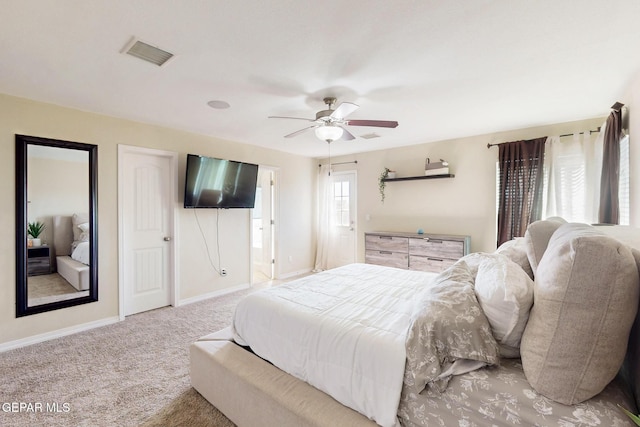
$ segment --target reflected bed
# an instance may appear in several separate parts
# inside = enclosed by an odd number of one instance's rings
[[[88,290],[90,285],[89,274],[89,266],[72,258],[72,254],[80,242],[77,241],[78,231],[74,234],[74,227],[78,227],[74,223],[74,217],[79,218],[75,216],[53,216],[53,245],[54,249],[56,270],[66,280],[79,291]],[[88,242],[82,242],[83,245],[88,245]]]

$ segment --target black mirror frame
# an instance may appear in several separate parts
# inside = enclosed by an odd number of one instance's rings
[[[97,224],[97,179],[98,175],[97,166],[97,145],[52,139],[21,135],[16,134],[16,180],[15,184],[16,194],[16,215],[15,219],[16,231],[16,317],[20,317],[98,301],[98,247]],[[30,307],[28,303],[27,290],[27,174],[27,145],[37,145],[64,148],[87,151],[89,155],[89,200],[90,246],[89,295],[72,299],[54,302]]]

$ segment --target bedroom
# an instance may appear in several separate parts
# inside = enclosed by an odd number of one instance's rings
[[[75,91],[71,84],[33,89],[30,93],[15,94],[8,76],[1,78],[0,114],[2,177],[1,224],[14,224],[14,137],[17,133],[97,144],[99,148],[99,302],[15,319],[15,230],[11,226],[2,228],[2,259],[0,341],[6,348],[28,344],[60,334],[119,321],[118,220],[118,144],[178,152],[181,176],[187,152],[256,162],[278,168],[280,201],[279,222],[287,225],[279,228],[278,274],[283,277],[309,271],[313,266],[316,239],[313,233],[317,163],[328,155],[327,145],[310,136],[301,143],[319,151],[310,157],[256,145],[240,144],[229,138],[210,136],[137,120],[126,120],[117,114],[107,114],[50,100],[39,92]],[[480,131],[469,130],[464,136],[448,138],[425,138],[417,145],[340,156],[337,144],[332,149],[337,162],[358,159],[359,207],[359,232],[400,227],[412,231],[416,229],[472,235],[472,251],[495,249],[495,151],[485,149],[487,143],[531,138],[549,134],[561,134],[599,127],[614,100],[624,102],[631,112],[640,102],[640,82],[637,76],[621,85],[620,93],[607,93],[598,114],[567,118],[550,119],[533,124]],[[249,284],[248,259],[228,259],[229,275],[223,279],[213,272],[202,254],[204,250],[192,213],[179,209],[179,301],[189,301]],[[405,186],[389,186],[385,205],[379,203],[376,181],[381,169],[390,165],[409,175],[422,169],[424,157],[443,158],[455,165],[456,178],[445,183],[416,183]],[[307,115],[321,108],[321,104],[298,100],[293,111],[277,112],[274,108],[285,108],[276,103],[258,113],[265,120],[269,114]],[[291,147],[281,136],[296,129],[295,125],[266,123],[280,137],[273,143],[277,147]],[[362,117],[399,119],[402,129],[402,117],[390,117],[380,95],[381,110],[375,113],[362,101]],[[238,247],[232,233],[224,237],[221,247],[228,252],[249,252],[246,245]],[[640,157],[632,154],[632,188],[639,186]],[[205,110],[204,120],[227,122],[224,111]],[[640,224],[640,201],[632,196],[631,224]],[[445,108],[461,118],[473,116],[478,111],[463,111],[445,103]],[[61,65],[49,57],[50,63],[35,63],[51,74]],[[631,114],[630,134],[640,133],[640,119]],[[152,79],[154,69],[128,61]],[[319,80],[311,91],[333,86],[338,83]],[[132,34],[129,30],[123,40],[110,41],[119,50]],[[28,8],[13,16],[18,21],[34,11]],[[213,212],[201,217],[212,227],[215,220]],[[282,70],[276,67],[271,84],[278,88],[277,77]],[[322,40],[321,24],[311,32],[320,33],[312,41]],[[207,93],[202,98],[202,105],[219,93]],[[154,42],[159,31],[144,37]],[[277,63],[279,57],[272,51],[271,61]],[[171,113],[180,117],[182,105]],[[87,75],[96,71],[85,64]],[[415,193],[425,195],[417,204]],[[237,219],[223,214],[222,221]],[[331,67],[315,64],[326,72]],[[22,53],[29,61],[36,61],[27,54]],[[375,80],[366,83],[375,88]],[[56,18],[60,12],[50,11]],[[117,53],[110,59],[123,57]],[[13,40],[8,34],[3,40]],[[212,90],[222,90],[219,84]],[[172,118],[164,115],[161,121]],[[60,37],[71,36],[63,32]]]

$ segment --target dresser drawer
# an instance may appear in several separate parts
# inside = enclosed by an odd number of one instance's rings
[[[425,256],[421,256],[411,255],[409,258],[409,269],[413,270],[438,273],[443,271],[455,263],[458,260],[450,259],[429,257]]]
[[[418,255],[437,258],[448,259],[452,259],[456,260],[464,256],[464,242],[460,241],[456,241],[424,238],[409,238],[409,253],[412,255]]]
[[[409,239],[406,237],[389,236],[375,235],[370,235],[368,233],[365,237],[365,250],[376,250],[408,253]]]
[[[392,267],[407,269],[409,265],[407,253],[395,252],[380,250],[365,250],[365,262],[369,264],[373,264]]]

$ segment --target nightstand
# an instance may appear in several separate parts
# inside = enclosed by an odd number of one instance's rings
[[[46,244],[38,247],[28,247],[27,256],[27,275],[30,276],[47,274],[51,274],[50,249]]]

